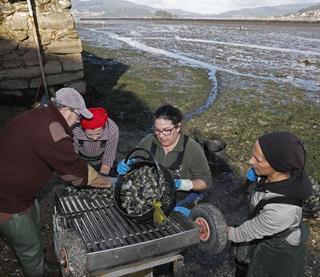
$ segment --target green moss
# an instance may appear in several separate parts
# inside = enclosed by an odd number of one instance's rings
[[[200,117],[195,119],[187,125],[190,130],[196,127],[202,129],[202,135],[207,138],[218,137],[222,139],[228,143],[227,151],[231,162],[243,175],[248,166],[247,162],[251,156],[252,146],[256,139],[261,135],[268,132],[288,130],[292,132],[304,141],[308,153],[307,170],[319,183],[320,179],[320,150],[319,146],[320,138],[319,130],[320,106],[314,103],[304,101],[300,91],[292,92],[292,98],[300,100],[285,104],[283,104],[277,98],[268,99],[268,104],[258,97],[255,100],[248,97],[256,92],[250,90],[242,90],[237,102],[232,101],[230,95],[234,95],[234,92],[224,92],[218,98],[213,107]],[[251,99],[249,102],[245,99]]]
[[[127,63],[129,50],[113,50],[100,48],[90,47],[84,44],[85,53],[84,56],[99,60],[98,65],[91,62],[85,62],[85,72],[88,82],[89,87],[94,87],[96,92],[96,99],[100,104],[105,106],[115,119],[125,126],[129,119],[131,122],[129,127],[136,128],[149,128],[152,118],[152,113],[156,108],[165,103],[169,103],[177,106],[185,112],[194,109],[205,101],[209,92],[211,85],[206,71],[182,65],[172,66],[169,67],[166,60],[159,59],[155,62],[144,56],[139,52],[131,51],[131,56],[134,60],[134,62]],[[135,119],[132,123],[132,117]],[[135,123],[140,126],[134,126]]]

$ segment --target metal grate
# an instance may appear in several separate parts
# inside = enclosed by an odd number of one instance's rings
[[[113,200],[103,197],[90,198],[87,196],[74,194],[58,198],[59,213],[65,217],[68,225],[79,233],[89,253],[137,244],[180,234],[186,231],[186,226],[175,218],[169,217],[165,224],[158,228],[152,224],[138,224],[131,220],[122,216],[116,209]]]
[[[113,199],[111,190],[101,190],[85,189],[81,190],[69,189],[60,193],[56,193],[56,202],[54,220],[55,243],[57,256],[61,252],[61,248],[67,247],[68,257],[78,257],[77,248],[77,241],[73,248],[64,243],[65,236],[63,234],[70,229],[77,232],[85,246],[86,255],[85,260],[87,272],[98,275],[123,265],[127,265],[139,261],[171,253],[173,255],[180,252],[184,248],[196,244],[200,242],[200,237],[199,228],[192,222],[181,215],[173,212],[168,218],[165,224],[158,227],[151,224],[139,224],[119,213],[115,206]]]

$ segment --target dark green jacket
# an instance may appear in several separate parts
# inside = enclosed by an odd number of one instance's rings
[[[178,143],[173,150],[166,154],[158,140],[151,134],[149,134],[139,142],[137,146],[145,149],[150,151],[153,143],[157,145],[155,156],[156,161],[161,165],[167,168],[169,168],[177,159],[179,152],[184,151],[182,163],[182,168],[180,176],[181,179],[189,179],[193,180],[197,179],[201,179],[205,181],[208,187],[212,185],[212,179],[210,169],[205,155],[201,145],[191,138],[189,138],[186,145],[186,150],[183,146],[184,135],[181,134],[180,138]]]

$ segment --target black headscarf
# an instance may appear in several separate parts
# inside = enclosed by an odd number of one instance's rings
[[[274,132],[262,136],[258,138],[259,144],[266,159],[273,169],[280,172],[292,172],[298,170],[303,170],[305,163],[305,150],[302,142],[295,136],[289,132]]]
[[[303,143],[295,136],[289,132],[274,132],[262,136],[258,138],[258,142],[265,157],[268,162],[273,169],[280,172],[288,172],[290,175],[290,179],[277,182],[269,183],[261,182],[260,186],[264,189],[291,197],[295,197],[304,200],[311,196],[312,192],[312,185],[307,175],[304,170],[306,155],[305,149]]]

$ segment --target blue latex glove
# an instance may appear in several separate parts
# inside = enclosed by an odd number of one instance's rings
[[[173,180],[175,181],[175,188],[178,189],[181,187],[181,179],[177,179]]]
[[[177,190],[184,191],[189,191],[193,189],[193,184],[191,180],[189,179],[175,179],[175,187]]]
[[[121,175],[123,175],[127,173],[130,169],[130,165],[131,165],[136,161],[133,159],[129,159],[126,164],[124,159],[120,161],[117,166],[117,173]]]
[[[179,206],[176,206],[174,209],[174,211],[181,213],[182,215],[188,218],[188,216],[189,218],[191,214],[191,210],[187,208]]]
[[[255,172],[253,168],[250,168],[247,173],[246,175],[248,180],[252,182],[256,182],[258,177]]]

